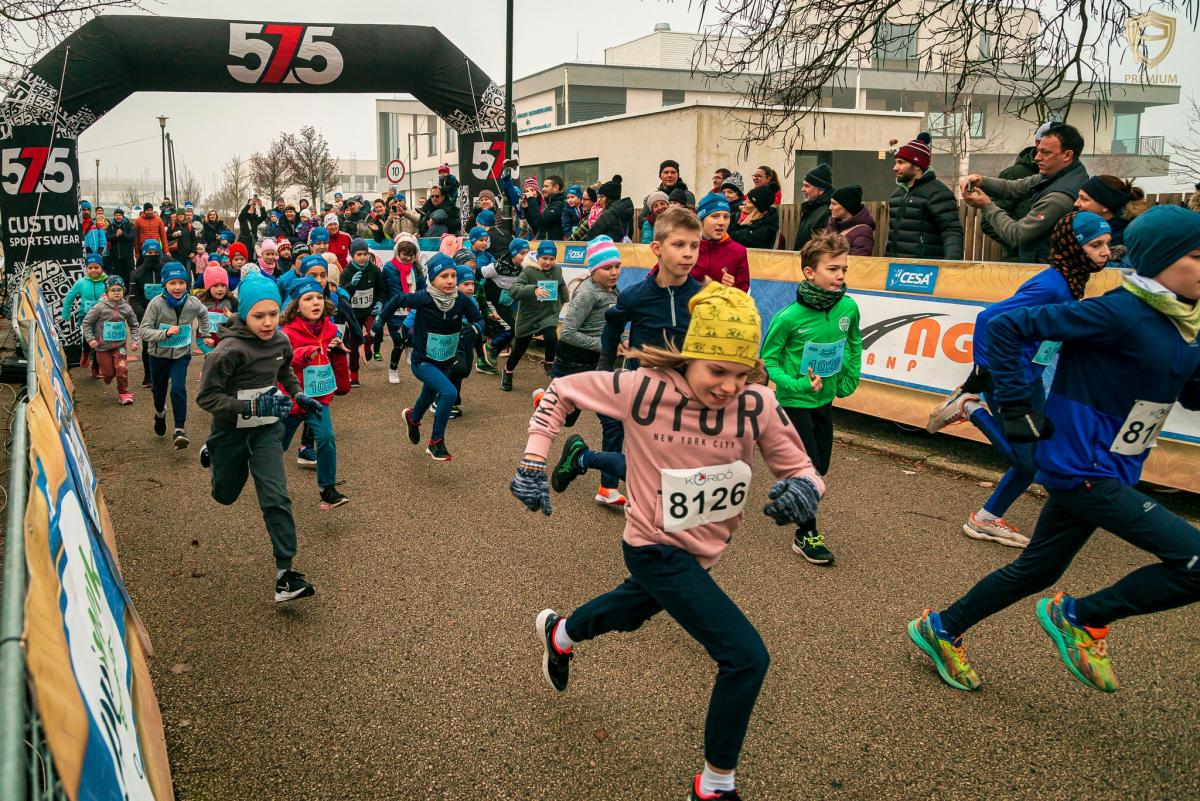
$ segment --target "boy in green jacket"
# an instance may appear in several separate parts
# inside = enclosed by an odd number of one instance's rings
[[[804,280],[797,287],[796,301],[774,317],[763,342],[761,356],[770,379],[775,383],[776,397],[798,432],[811,460],[822,477],[828,471],[833,443],[832,401],[852,394],[859,384],[862,346],[859,307],[846,293],[849,245],[841,234],[819,234],[810,239],[801,250],[801,263]],[[813,520],[798,526],[792,548],[812,564],[832,565],[834,558]]]

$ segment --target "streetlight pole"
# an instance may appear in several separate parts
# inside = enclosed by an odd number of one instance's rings
[[[168,197],[167,182],[167,173],[166,134],[165,129],[166,123],[169,118],[164,116],[157,117],[160,126],[162,146],[163,182],[163,197]]]
[[[102,205],[100,198],[100,158],[95,158],[96,178],[96,184],[95,197],[96,205]]]

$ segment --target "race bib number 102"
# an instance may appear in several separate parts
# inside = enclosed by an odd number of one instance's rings
[[[751,467],[739,460],[732,463],[698,468],[661,470],[663,527],[666,532],[675,532],[726,520],[742,513],[751,477]]]

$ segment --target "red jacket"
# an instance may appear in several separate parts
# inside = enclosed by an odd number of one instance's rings
[[[165,225],[156,212],[148,218],[144,212],[133,219],[133,224],[135,231],[135,259],[140,259],[141,253],[141,247],[144,241],[151,239],[157,240],[160,244],[162,251],[164,263],[170,259],[168,247],[168,237]]]
[[[350,378],[347,353],[342,350],[329,350],[329,343],[338,336],[337,327],[327,315],[321,318],[320,335],[314,334],[310,324],[299,317],[281,327],[293,348],[292,368],[302,387],[305,386],[304,373],[306,368],[328,364],[332,365],[336,388],[331,391],[311,396],[328,406],[334,395],[344,395],[350,392]],[[294,404],[291,415],[299,415],[305,412]]]
[[[734,277],[733,286],[743,291],[748,291],[750,286],[750,274],[746,248],[725,234],[721,241],[701,239],[696,265],[691,272],[691,276],[702,283],[705,276],[720,284],[725,271]]]
[[[349,252],[352,241],[351,236],[343,232],[339,231],[337,235],[331,236],[328,251],[336,256],[342,269],[346,268],[350,254]]]

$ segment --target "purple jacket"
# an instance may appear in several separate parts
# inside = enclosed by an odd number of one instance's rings
[[[868,208],[865,206],[849,220],[842,223],[831,216],[826,229],[826,233],[842,233],[847,239],[850,246],[850,255],[863,256],[873,255],[876,224]]]

